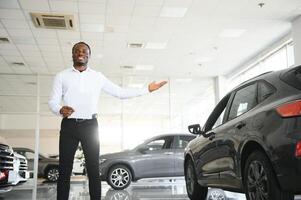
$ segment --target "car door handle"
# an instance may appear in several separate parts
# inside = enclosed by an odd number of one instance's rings
[[[166,152],[163,154],[168,155],[173,155],[173,152]]]
[[[240,122],[238,123],[234,126],[238,129],[244,128],[243,127],[247,124],[244,122]]]

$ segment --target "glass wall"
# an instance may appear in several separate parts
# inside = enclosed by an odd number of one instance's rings
[[[232,88],[249,79],[256,76],[269,71],[275,71],[290,67],[294,65],[294,53],[293,42],[289,42],[275,49],[271,50],[271,52],[266,54],[263,58],[258,60],[253,64],[248,67],[247,66],[247,70],[237,74],[229,79],[228,82],[229,82],[228,86],[227,91],[231,90]]]

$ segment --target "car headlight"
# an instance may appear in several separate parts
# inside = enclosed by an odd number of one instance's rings
[[[100,164],[102,164],[108,159],[103,158],[101,159],[100,160]]]

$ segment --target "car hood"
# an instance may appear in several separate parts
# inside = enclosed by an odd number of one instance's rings
[[[125,150],[127,151],[118,152],[114,153],[104,154],[100,156],[100,159],[113,159],[122,158],[135,155],[138,154],[135,151],[131,150]]]

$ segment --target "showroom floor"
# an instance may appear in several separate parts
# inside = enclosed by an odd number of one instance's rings
[[[181,178],[176,179],[151,179],[138,181],[137,183],[133,183],[130,187],[125,190],[117,191],[112,190],[104,181],[102,184],[102,200],[139,200],[146,199],[150,200],[154,199],[161,200],[188,200],[186,193],[185,184],[184,180]],[[89,200],[88,183],[85,177],[76,177],[72,178],[70,195],[70,200]],[[32,200],[32,187],[30,187],[30,180],[28,183],[24,183],[15,187],[14,187],[12,191],[6,193],[0,194],[0,200]],[[56,200],[56,184],[50,183],[44,183],[40,180],[38,185],[37,200]],[[239,193],[225,192],[228,200],[245,200],[244,195]],[[296,196],[294,200],[301,200],[301,196]],[[211,188],[211,192],[215,191],[222,192]]]

